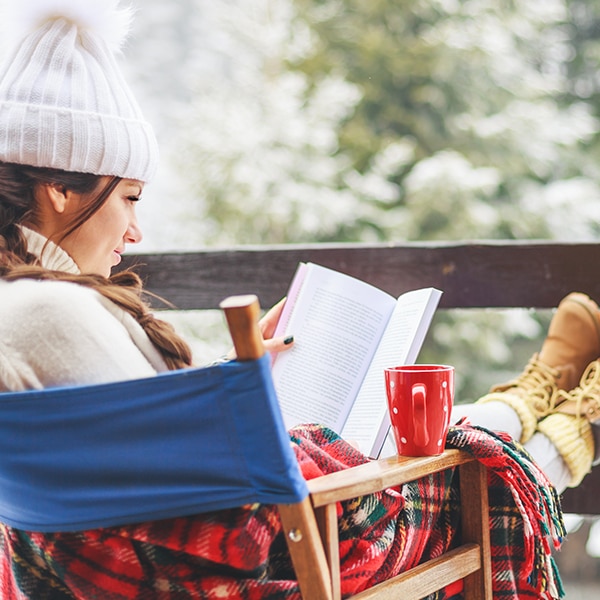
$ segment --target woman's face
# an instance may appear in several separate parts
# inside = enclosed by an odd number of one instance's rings
[[[144,184],[134,180],[125,179],[120,181],[104,203],[90,218],[60,242],[60,246],[68,253],[78,266],[82,273],[109,276],[112,268],[121,262],[121,253],[125,250],[126,244],[137,243],[142,240],[142,233],[138,224],[135,211],[137,202],[140,198]]]

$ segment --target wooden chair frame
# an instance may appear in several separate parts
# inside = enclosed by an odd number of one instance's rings
[[[307,600],[340,600],[340,566],[336,503],[396,486],[448,468],[458,468],[460,476],[461,516],[461,543],[457,548],[352,597],[356,600],[401,598],[405,600],[418,600],[460,579],[464,579],[464,600],[492,600],[492,586],[487,475],[486,468],[466,452],[457,450],[446,450],[442,455],[434,457],[412,458],[397,457],[379,460],[317,478],[308,482],[310,496],[298,504],[283,504],[278,506],[288,546],[303,598]],[[253,360],[263,355],[264,347],[258,326],[259,304],[255,295],[229,297],[220,304],[225,313],[239,360]]]

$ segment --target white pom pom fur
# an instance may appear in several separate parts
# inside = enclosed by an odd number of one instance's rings
[[[0,0],[0,17],[2,25],[4,41],[18,41],[39,27],[48,20],[59,17],[63,17],[73,22],[83,31],[87,31],[104,40],[114,52],[121,47],[129,33],[133,12],[130,6],[119,6],[120,0]]]

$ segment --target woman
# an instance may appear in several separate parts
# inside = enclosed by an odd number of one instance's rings
[[[135,213],[144,185],[140,179],[102,176],[3,162],[0,166],[0,238],[3,242],[0,257],[0,313],[13,315],[0,323],[0,391],[19,390],[85,382],[103,382],[149,376],[168,369],[191,365],[191,355],[188,347],[167,324],[154,318],[141,297],[141,283],[133,273],[124,273],[109,280],[111,269],[119,263],[126,245],[139,242],[142,236]],[[260,323],[266,336],[270,335],[281,308],[277,307]],[[266,341],[271,351],[286,347],[282,339]],[[133,173],[141,178],[145,173]]]
[[[109,0],[63,0],[58,14],[55,0],[36,0],[35,8],[25,3],[28,24],[0,72],[0,391],[133,379],[192,364],[189,347],[170,327],[154,317],[144,301],[140,280],[131,272],[110,276],[127,244],[139,243],[142,235],[134,213],[145,183],[153,175],[157,162],[156,140],[117,66],[113,55],[128,25],[130,14]],[[298,597],[274,512],[270,507],[255,506],[211,515],[69,534],[40,534],[2,527],[0,577],[4,598],[85,598]],[[401,532],[411,525],[406,519],[407,498],[392,490],[344,507],[346,528],[342,536],[342,577],[347,593],[392,575],[422,556],[396,555]],[[308,427],[293,433],[298,457],[305,473],[328,471],[363,462],[365,458],[331,432]],[[518,402],[495,396],[483,415],[502,413],[514,424],[513,437],[521,437],[523,429],[518,403],[529,404],[530,395],[517,393]],[[556,483],[577,483],[581,468],[574,476],[549,437],[535,438],[544,441],[539,460],[549,456],[557,465]],[[271,338],[282,304],[268,313],[260,323],[269,351],[284,350],[286,340]],[[435,524],[427,533],[430,545],[450,543],[449,528]],[[224,534],[245,540],[241,553],[208,541]],[[517,578],[512,584],[517,594],[524,583]],[[485,405],[465,410],[472,416]],[[594,441],[583,435],[585,449]],[[579,426],[579,415],[569,417]],[[539,473],[541,487],[547,480]]]

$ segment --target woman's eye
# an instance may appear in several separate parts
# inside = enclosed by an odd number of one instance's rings
[[[138,202],[141,198],[141,196],[132,195],[127,197],[127,200],[134,202]]]

